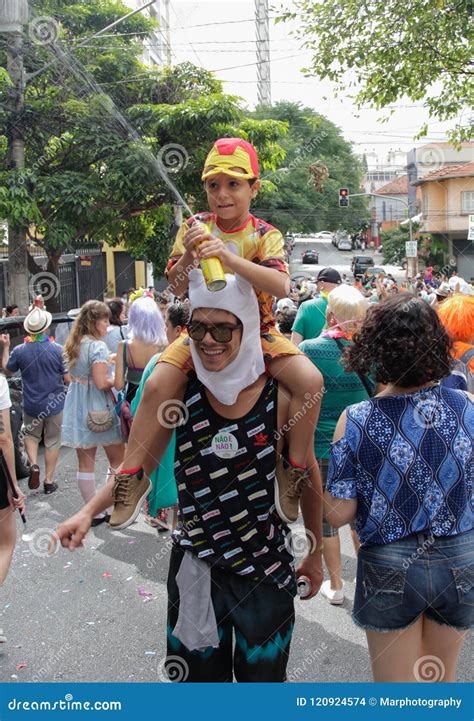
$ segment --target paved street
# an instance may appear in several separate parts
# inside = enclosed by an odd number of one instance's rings
[[[382,254],[369,250],[340,251],[328,241],[307,238],[303,239],[296,238],[294,247],[290,261],[290,273],[293,275],[302,271],[306,274],[316,276],[319,270],[324,267],[329,266],[338,270],[341,274],[346,273],[349,277],[353,277],[350,268],[352,259],[354,255],[364,255],[373,257],[375,266],[384,268],[387,273],[391,273],[397,278],[405,278],[405,273],[400,267],[383,264],[383,258]],[[301,255],[303,251],[312,248],[319,252],[319,264],[301,264]]]

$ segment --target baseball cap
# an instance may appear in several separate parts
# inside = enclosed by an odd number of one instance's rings
[[[318,273],[317,277],[317,281],[322,281],[335,284],[341,284],[342,280],[340,273],[336,270],[330,267],[324,268]]]
[[[249,179],[258,178],[259,172],[258,157],[255,148],[248,142],[240,138],[221,138],[215,142],[205,161],[204,168],[201,179],[205,180],[210,177],[223,173],[230,176],[243,179]]]

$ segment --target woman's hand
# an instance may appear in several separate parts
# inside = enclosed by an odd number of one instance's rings
[[[15,493],[17,497],[12,496],[12,502],[15,509],[24,512],[25,506],[26,497],[25,495],[18,486],[19,485],[14,484]]]

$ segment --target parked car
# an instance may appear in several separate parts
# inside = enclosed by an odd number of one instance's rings
[[[333,242],[334,238],[334,233],[330,231],[321,231],[317,233],[316,233],[314,237],[319,240],[324,240]]]
[[[313,250],[307,250],[302,253],[302,263],[305,264],[318,264],[319,262],[319,255],[317,251]]]
[[[352,249],[352,243],[350,238],[348,237],[342,237],[339,241],[337,246],[338,250],[345,251],[349,250],[350,252]]]
[[[359,255],[357,256],[353,256],[351,264],[351,270],[354,276],[362,275],[370,268],[374,267],[374,261],[372,257],[363,255]]]

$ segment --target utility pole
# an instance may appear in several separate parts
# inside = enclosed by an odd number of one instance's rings
[[[25,168],[25,147],[23,125],[23,117],[25,78],[23,59],[23,26],[28,20],[28,0],[0,0],[0,32],[6,36],[7,70],[12,84],[9,89],[7,104],[9,123],[7,141],[7,168],[20,171]],[[8,302],[18,304],[21,313],[28,311],[29,300],[27,252],[27,241],[26,228],[19,228],[9,225],[8,232],[8,263],[9,277]]]
[[[271,106],[270,53],[269,16],[268,4],[268,0],[255,0],[256,24],[257,54],[258,99],[258,104],[264,106]]]
[[[162,20],[162,24],[164,25],[165,49],[166,57],[166,64],[170,67],[172,63],[171,52],[171,46],[170,23],[170,0],[164,0],[164,12]]]

